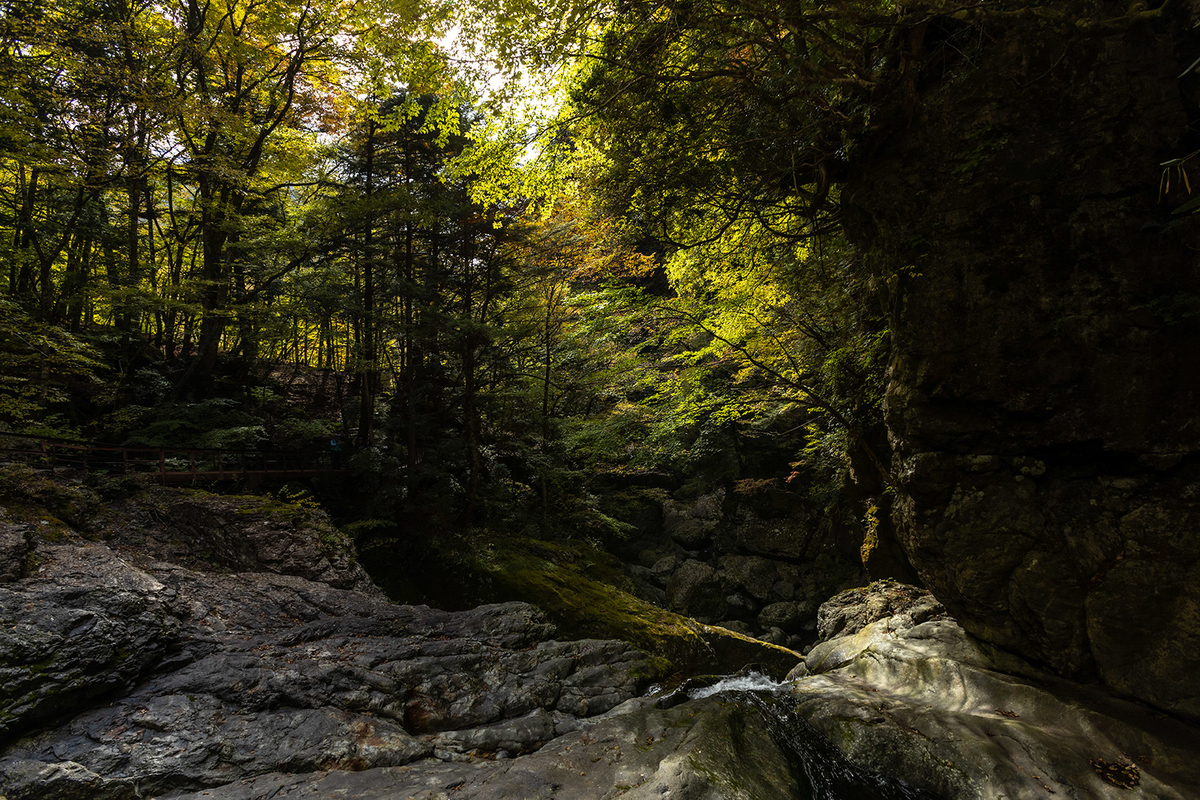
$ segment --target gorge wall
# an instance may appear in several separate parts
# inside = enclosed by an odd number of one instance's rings
[[[1074,678],[1099,678],[1114,689],[1186,716],[1200,717],[1200,695],[1193,680],[1200,668],[1200,451],[1198,343],[1200,339],[1200,217],[1174,211],[1200,189],[1199,158],[1175,167],[1162,164],[1197,150],[1197,74],[1186,71],[1200,53],[1193,4],[1182,3],[1164,17],[1097,27],[1049,22],[1033,13],[993,19],[975,27],[950,19],[933,21],[917,40],[909,95],[845,189],[843,202],[850,235],[878,274],[888,301],[894,351],[888,374],[886,417],[892,439],[896,534],[922,580],[969,632]]]

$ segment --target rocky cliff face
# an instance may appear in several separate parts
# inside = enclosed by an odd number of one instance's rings
[[[976,28],[938,19],[924,33],[925,72],[912,78],[914,104],[896,113],[908,116],[874,152],[844,194],[852,234],[887,286],[895,354],[888,375],[886,412],[895,450],[896,526],[905,551],[924,581],[968,631],[1069,676],[1099,675],[1109,686],[1175,712],[1200,718],[1200,520],[1200,379],[1195,350],[1200,337],[1200,217],[1173,213],[1200,185],[1196,158],[1181,164],[1192,178],[1186,185],[1177,166],[1159,166],[1197,149],[1197,75],[1180,76],[1200,52],[1188,2],[1168,18],[1101,29],[1058,25],[1020,14]]]
[[[813,642],[818,605],[838,590],[863,582],[857,544],[839,541],[832,524],[798,494],[781,487],[781,481],[746,479],[698,496],[655,490],[633,495],[641,505],[653,509],[652,523],[641,520],[635,535],[612,546],[619,553],[639,595],[648,601],[697,620],[798,650]]]

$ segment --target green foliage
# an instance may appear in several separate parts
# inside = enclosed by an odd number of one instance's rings
[[[336,433],[333,423],[328,420],[286,417],[274,423],[271,439],[285,449],[305,449],[312,446],[312,442],[320,442],[323,448],[331,436]]]
[[[72,410],[106,437],[141,445],[231,449],[321,445],[339,434],[370,520],[425,520],[439,531],[480,524],[605,540],[625,533],[588,484],[597,470],[650,469],[736,478],[749,468],[746,447],[770,439],[827,477],[878,423],[888,334],[871,308],[872,290],[833,231],[840,170],[875,111],[872,100],[897,80],[886,67],[899,11],[889,3],[775,4],[750,12],[720,4],[632,3],[613,8],[569,0],[542,7],[506,2],[482,15],[475,6],[281,3],[246,7],[229,16],[202,5],[184,20],[165,7],[121,8],[60,0],[39,6],[11,3],[0,68],[11,80],[0,97],[0,256],[7,295],[0,317],[0,421],[25,428],[62,426]],[[436,39],[457,23],[466,49],[514,80],[498,90],[466,87]],[[523,119],[495,112],[524,88]],[[365,526],[360,535],[390,538],[396,530]],[[570,51],[596,57],[566,63]]]
[[[0,297],[0,423],[29,432],[37,432],[52,435],[63,433],[70,423],[68,402],[72,391],[95,391],[105,370],[97,350],[69,332],[35,318],[10,299]]]
[[[85,484],[106,502],[113,502],[133,497],[145,491],[149,483],[145,475],[139,473],[113,474],[101,471],[93,471],[88,473]]]
[[[836,239],[827,239],[819,249],[795,245],[751,225],[703,246],[670,252],[665,264],[673,295],[654,294],[617,280],[570,293],[564,305],[588,310],[565,320],[561,340],[573,348],[575,363],[598,362],[608,366],[594,374],[599,387],[590,407],[565,417],[560,427],[565,452],[574,463],[600,469],[646,469],[686,475],[700,473],[715,481],[762,467],[746,462],[745,448],[792,447],[793,475],[800,475],[825,500],[848,467],[848,450],[862,447],[861,440],[880,424],[884,368],[888,355],[888,334],[877,314],[868,312],[871,289]]]
[[[285,484],[277,490],[276,497],[280,502],[307,509],[317,509],[321,508],[320,502],[315,498],[310,490],[304,486],[293,484]]]
[[[150,447],[185,447],[240,450],[253,450],[259,448],[267,439],[261,419],[243,410],[236,401],[225,398],[215,398],[196,403],[173,403],[152,407],[127,406],[108,420],[109,429],[126,444]]]

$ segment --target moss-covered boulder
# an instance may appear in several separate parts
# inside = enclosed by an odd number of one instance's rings
[[[633,596],[627,590],[628,581],[614,557],[584,542],[548,542],[523,538],[494,539],[478,563],[492,583],[493,590],[508,598],[525,600],[538,606],[558,625],[563,635],[621,639],[670,664],[672,670],[687,674],[736,671],[752,664],[773,675],[783,675],[797,664],[802,656],[790,650],[669,612]]]

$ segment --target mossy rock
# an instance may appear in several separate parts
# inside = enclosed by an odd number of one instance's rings
[[[84,528],[100,510],[100,498],[94,491],[82,485],[65,483],[55,479],[53,475],[22,464],[0,465],[0,504],[17,514],[19,509],[25,509],[25,513],[53,521],[54,525]]]
[[[621,587],[629,585],[615,557],[583,542],[550,542],[514,538],[492,540],[487,557],[478,563],[491,579],[492,586],[508,599],[520,599],[540,607],[565,635],[624,640],[654,657],[669,660],[678,674],[729,673],[753,665],[767,673],[782,677],[802,659],[796,652],[715,626],[703,624],[640,600]]]

